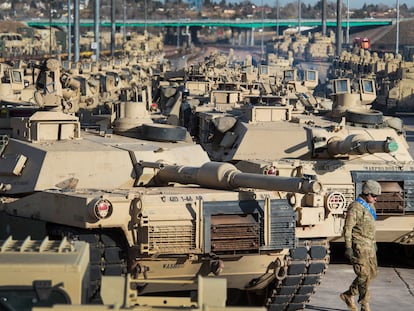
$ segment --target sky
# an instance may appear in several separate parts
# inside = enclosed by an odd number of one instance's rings
[[[384,4],[390,7],[395,7],[398,0],[342,0],[344,6],[349,2],[349,7],[352,9],[358,9],[362,7],[364,3],[369,4]],[[260,5],[262,2],[271,6],[276,6],[276,0],[251,0],[251,2]],[[412,0],[399,0],[401,6],[404,2],[409,7],[413,7]],[[284,5],[287,3],[297,2],[299,0],[279,0],[279,5]],[[300,0],[306,4],[311,4],[313,5],[319,1],[317,0]],[[225,2],[242,2],[242,0],[228,0]],[[336,3],[338,0],[327,0],[327,2],[332,2]]]

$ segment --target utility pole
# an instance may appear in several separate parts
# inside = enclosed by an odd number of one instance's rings
[[[49,57],[51,57],[52,53],[52,1],[54,0],[50,0],[49,3]]]
[[[341,53],[342,47],[342,5],[342,0],[337,0],[337,22],[336,41],[336,54],[338,57]]]
[[[279,0],[276,0],[276,35],[279,36],[279,15],[280,11]]]
[[[72,57],[71,56],[72,45],[71,30],[72,25],[71,24],[71,1],[69,0],[67,0],[68,12],[68,17],[67,24],[68,22],[67,35],[68,36],[67,45],[68,61],[70,62]]]
[[[126,0],[123,0],[123,43],[127,42],[126,41]]]
[[[145,21],[145,25],[144,29],[146,33],[147,30],[147,22],[148,18],[147,13],[148,13],[147,0],[145,0],[144,2],[145,8],[144,6]]]
[[[113,58],[115,55],[115,36],[116,26],[115,11],[116,0],[111,0],[111,57]]]
[[[349,21],[350,16],[349,5],[349,0],[347,0],[347,15],[346,32],[346,43],[349,44],[350,26],[350,19]]]
[[[78,62],[80,57],[80,50],[79,37],[80,19],[79,20],[80,11],[79,13],[80,7],[80,1],[78,0],[74,0],[74,62]]]
[[[298,0],[298,33],[300,36],[301,32],[301,0]]]
[[[327,28],[327,22],[326,9],[327,5],[326,1],[328,0],[322,0],[322,31],[322,35],[325,36],[326,36]]]
[[[264,60],[264,13],[263,0],[261,0],[261,22],[262,20],[261,29],[261,60]]]
[[[395,54],[398,55],[399,51],[399,26],[400,20],[399,11],[400,3],[399,5],[399,0],[397,0],[397,2],[396,7],[397,5],[396,12],[397,13],[396,20],[396,43]]]
[[[100,0],[95,0],[94,17],[94,31],[95,29],[94,38],[94,42],[92,48],[94,49],[95,55],[95,61],[99,61],[100,49]]]

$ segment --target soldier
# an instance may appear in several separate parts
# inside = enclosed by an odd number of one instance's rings
[[[344,228],[345,249],[345,256],[352,264],[356,277],[350,286],[348,290],[341,294],[340,297],[347,305],[349,310],[356,311],[358,310],[354,300],[354,296],[359,295],[358,301],[361,305],[361,311],[370,311],[369,302],[370,298],[369,287],[371,280],[376,277],[377,273],[376,243],[375,240],[375,226],[376,214],[374,205],[377,196],[381,194],[381,187],[379,183],[373,180],[367,180],[362,187],[362,194],[349,206]]]

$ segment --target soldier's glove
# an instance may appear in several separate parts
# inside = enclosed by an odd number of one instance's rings
[[[346,259],[349,259],[347,260],[352,261],[353,255],[354,257],[353,250],[352,248],[346,248],[344,255]]]

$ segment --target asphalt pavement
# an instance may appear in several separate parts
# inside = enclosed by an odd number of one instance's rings
[[[370,287],[371,293],[371,309],[374,311],[409,311],[414,310],[414,269],[410,268],[390,266],[380,266],[378,276],[372,283]],[[331,311],[344,311],[348,310],[346,306],[339,297],[339,294],[347,289],[355,277],[352,266],[348,264],[330,264],[326,273],[322,279],[320,284],[316,289],[316,293],[314,294],[304,310]]]

